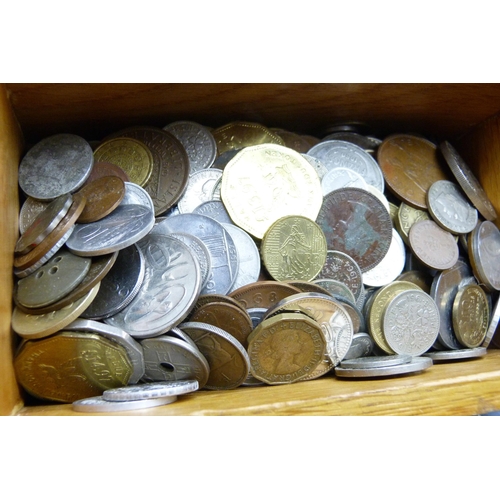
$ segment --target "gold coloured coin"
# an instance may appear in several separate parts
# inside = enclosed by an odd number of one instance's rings
[[[395,226],[399,234],[403,240],[408,246],[410,245],[409,238],[409,232],[413,224],[422,220],[430,220],[431,218],[429,213],[425,210],[417,209],[403,202],[402,202],[399,207],[395,221]]]
[[[221,190],[221,197],[230,216],[234,223],[258,239],[262,239],[265,233],[275,221],[288,215],[300,215],[315,221],[320,210],[323,200],[320,180],[314,168],[300,153],[280,145],[265,144],[245,148],[238,153],[226,166],[223,172]]]
[[[100,145],[94,152],[94,162],[107,162],[115,164],[124,170],[132,182],[142,187],[146,185],[152,173],[153,167],[153,158],[150,150],[144,143],[132,138],[119,137],[107,140]]]

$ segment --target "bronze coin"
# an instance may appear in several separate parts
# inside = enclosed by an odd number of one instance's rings
[[[234,337],[246,348],[248,344],[247,339],[253,329],[252,321],[248,313],[239,306],[232,305],[226,302],[210,302],[199,308],[190,316],[189,321],[207,323],[222,329],[230,334]]]
[[[302,292],[299,289],[287,283],[271,281],[260,281],[240,287],[227,295],[235,299],[243,305],[246,310],[253,308],[268,308],[274,305],[282,299],[294,294]]]
[[[358,188],[342,188],[331,192],[324,196],[323,203],[316,221],[322,229],[325,235],[328,249],[345,253],[354,259],[363,273],[371,269],[381,262],[389,250],[392,239],[392,221],[389,213],[382,203],[377,197],[366,191]]]
[[[87,198],[87,202],[82,212],[78,218],[76,223],[89,223],[97,221],[109,214],[118,206],[123,199],[125,194],[125,185],[123,180],[115,176],[104,176],[84,186],[79,192]]]
[[[410,282],[417,285],[426,293],[430,294],[431,287],[433,278],[430,274],[419,270],[410,270],[402,273],[395,279],[398,281],[405,281]]]
[[[438,180],[448,180],[447,172],[439,159],[436,145],[424,138],[406,134],[395,134],[386,138],[379,147],[377,151],[377,159],[384,176],[388,189],[399,199],[416,208],[427,210],[426,194],[431,185]]]
[[[284,282],[298,289],[297,293],[302,292],[308,292],[321,293],[326,295],[331,296],[330,292],[323,287],[314,282],[310,282],[299,280],[286,280]]]
[[[214,302],[223,302],[228,303],[234,306],[240,307],[244,311],[246,311],[242,304],[233,298],[227,295],[219,294],[203,294],[205,295],[200,295],[192,310],[190,314],[192,314],[200,308],[205,305]]]
[[[128,175],[122,168],[115,164],[109,162],[101,161],[99,162],[95,162],[92,169],[89,177],[85,183],[84,186],[102,177],[111,176],[115,176],[120,178],[125,182],[130,182],[130,179]]]
[[[284,142],[286,147],[288,147],[300,153],[307,153],[311,149],[310,142],[303,136],[293,132],[285,130],[279,129],[272,129],[270,130],[280,137]]]

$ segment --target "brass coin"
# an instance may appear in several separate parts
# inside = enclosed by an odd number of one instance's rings
[[[396,224],[395,226],[399,234],[403,240],[408,246],[410,245],[409,238],[409,232],[413,224],[422,220],[431,220],[430,214],[425,210],[417,209],[403,202],[402,202],[399,207],[396,219]]]
[[[386,138],[379,147],[377,151],[377,160],[383,172],[387,187],[399,199],[416,208],[427,210],[426,194],[431,185],[438,180],[447,180],[446,171],[441,164],[437,152],[437,147],[431,142],[423,138],[407,134],[395,134]]]
[[[94,152],[94,162],[106,161],[117,165],[123,169],[127,174],[132,182],[142,187],[144,187],[151,176],[153,167],[153,157],[148,147],[140,141],[130,138],[121,137],[110,139],[103,142]]]
[[[225,125],[212,131],[212,134],[216,142],[219,156],[230,150],[239,149],[251,146],[263,144],[276,144],[284,146],[284,141],[279,136],[263,125],[256,123],[240,121],[236,121]]]
[[[459,342],[464,346],[470,348],[480,347],[486,336],[489,325],[489,306],[487,297],[485,293],[479,285],[468,285],[458,290],[453,303],[452,317],[454,332]]]
[[[405,281],[413,283],[421,288],[426,293],[430,294],[431,287],[433,279],[431,275],[422,271],[416,270],[412,270],[401,273],[395,281]]]
[[[302,314],[294,313],[282,313],[261,322],[256,328],[249,342],[248,350],[252,375],[263,382],[270,385],[288,384],[298,381],[312,372],[323,360],[326,348],[326,342],[324,334],[319,324],[315,321]]]
[[[62,332],[51,337],[40,340],[31,340],[24,343],[13,362],[17,379],[24,389],[35,397],[47,400],[70,403],[81,398],[101,395],[104,390],[127,385],[132,373],[132,365],[124,347],[112,341],[95,334],[88,334],[68,332]]]
[[[271,276],[278,281],[293,279],[311,281],[316,277],[323,267],[326,261],[327,247],[326,239],[320,226],[306,217],[298,216],[287,216],[279,219],[271,225],[264,235],[260,248],[263,263]]]
[[[119,166],[109,162],[95,162],[92,169],[89,177],[85,183],[84,186],[100,178],[108,176],[114,176],[119,177],[122,181],[126,182],[130,182],[130,179],[127,173]]]
[[[231,298],[236,299],[246,310],[254,308],[269,308],[284,298],[296,293],[300,293],[300,289],[287,283],[271,281],[259,281],[241,287],[228,294]]]
[[[109,214],[118,206],[125,196],[125,185],[123,180],[115,176],[106,176],[95,180],[91,183],[87,184],[79,191],[87,200],[84,209],[78,218],[76,223],[89,223],[97,221]]]

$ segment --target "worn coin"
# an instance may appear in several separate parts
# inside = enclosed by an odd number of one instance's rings
[[[270,129],[283,140],[285,146],[296,151],[300,153],[306,153],[311,147],[309,141],[299,134],[291,131],[279,129]]]
[[[196,171],[190,175],[186,188],[184,192],[178,201],[178,208],[181,213],[191,213],[199,205],[204,202],[212,200],[212,194],[215,183],[222,177],[222,171],[215,169],[206,169]]]
[[[97,396],[74,401],[72,404],[72,409],[77,412],[92,413],[103,413],[125,411],[133,411],[167,405],[177,401],[177,396],[168,396],[159,398],[130,401],[107,401],[101,396]]]
[[[382,140],[371,136],[363,135],[357,132],[353,131],[337,131],[339,132],[334,132],[322,138],[323,141],[334,140],[340,140],[350,142],[360,147],[369,153],[374,153],[382,142]]]
[[[487,353],[487,349],[484,347],[475,347],[477,348],[462,349],[452,350],[434,351],[428,352],[422,355],[431,358],[434,362],[445,361],[452,361],[477,358],[485,356]]]
[[[492,221],[484,221],[476,226],[476,227],[469,236],[468,241],[468,245],[469,249],[468,253],[474,273],[483,284],[491,291],[496,291],[500,290],[500,268],[498,265],[500,253],[500,231]]]
[[[93,167],[89,176],[84,184],[84,186],[102,177],[111,176],[115,176],[120,178],[124,182],[130,182],[130,179],[127,173],[119,166],[109,162],[94,162]]]
[[[284,298],[300,292],[298,288],[290,284],[273,281],[259,281],[254,283],[250,283],[239,288],[229,293],[228,295],[239,302],[246,310],[253,308],[269,308],[277,303]]]
[[[320,160],[314,157],[304,153],[301,155],[312,165],[318,176],[320,180],[321,181],[328,171],[328,170]]]
[[[362,369],[385,367],[395,366],[408,363],[412,360],[412,356],[408,354],[397,354],[393,355],[361,357],[356,359],[345,360],[341,362],[340,367],[345,368],[364,368]]]
[[[349,187],[355,187],[365,189],[367,184],[361,175],[352,169],[343,167],[335,168],[328,171],[321,179],[321,183],[323,195],[325,195],[334,190]]]
[[[152,199],[148,192],[143,188],[135,183],[129,182],[125,182],[125,195],[120,205],[141,205],[148,209],[151,213],[155,212],[154,204]]]
[[[330,296],[341,297],[348,300],[352,303],[356,303],[356,300],[353,293],[347,285],[341,281],[335,279],[327,278],[314,280],[314,284],[318,285],[330,295]]]
[[[422,220],[430,220],[431,218],[429,214],[426,210],[421,210],[413,207],[403,202],[399,206],[395,226],[404,242],[409,246],[410,245],[409,238],[409,232],[413,224]]]
[[[413,283],[419,286],[426,293],[430,294],[431,287],[433,279],[431,275],[422,271],[416,270],[410,270],[402,273],[395,279],[398,281],[408,281]]]
[[[428,357],[421,356],[417,357],[413,357],[410,362],[388,367],[364,368],[349,368],[335,367],[335,375],[344,378],[363,378],[382,377],[420,372],[429,368],[433,365],[433,361]]]
[[[115,388],[104,391],[102,395],[103,399],[110,401],[132,401],[161,398],[169,396],[175,396],[187,394],[198,390],[199,385],[197,380],[180,380],[176,381],[154,382]]]
[[[492,340],[495,334],[497,328],[500,321],[500,299],[498,296],[496,302],[492,308],[492,312],[490,321],[487,333],[483,342],[481,346],[487,348]]]
[[[33,223],[38,216],[44,211],[51,202],[52,201],[41,201],[31,197],[28,197],[22,205],[19,216],[19,229],[20,235],[23,235],[26,231]]]
[[[374,342],[371,336],[368,333],[360,332],[354,334],[352,340],[351,345],[349,349],[344,357],[344,361],[347,360],[371,356],[373,352]]]
[[[203,202],[195,207],[192,211],[193,213],[198,214],[204,215],[212,218],[223,224],[233,225],[232,221],[224,205],[220,199],[216,200],[213,199],[208,201]]]

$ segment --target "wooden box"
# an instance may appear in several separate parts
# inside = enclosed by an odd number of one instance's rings
[[[97,140],[118,129],[134,125],[150,125],[162,127],[172,121],[185,119],[216,127],[234,120],[247,120],[319,137],[331,126],[339,122],[353,121],[365,123],[381,138],[391,132],[418,132],[434,140],[446,139],[456,146],[478,177],[496,209],[500,214],[500,85],[494,84],[2,84],[0,88],[0,176],[1,216],[0,267],[0,415],[82,415],[72,411],[71,405],[50,404],[42,406],[25,406],[14,374],[12,361],[16,338],[11,329],[13,251],[18,235],[18,197],[17,168],[25,147],[51,134],[66,132],[79,134],[89,140]],[[491,348],[483,359],[435,365],[421,374],[378,380],[343,380],[331,376],[287,386],[249,387],[217,392],[201,391],[181,398],[174,404],[134,413],[140,415],[471,415],[485,413],[500,409],[500,351]]]

